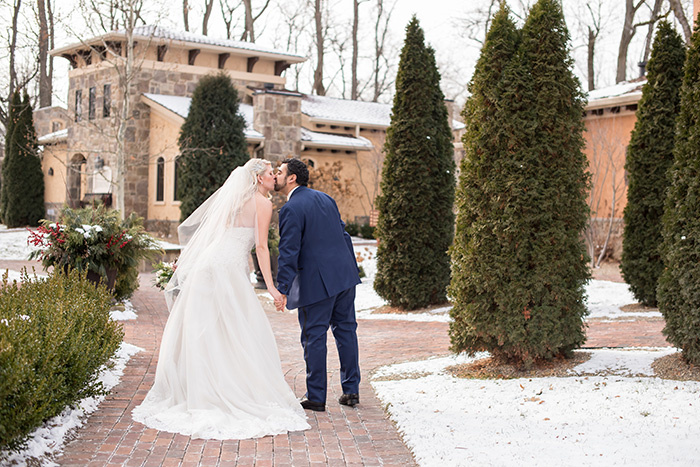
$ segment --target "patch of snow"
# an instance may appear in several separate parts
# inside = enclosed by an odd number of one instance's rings
[[[137,319],[136,311],[129,299],[123,301],[124,310],[114,309],[110,311],[110,317],[113,321],[117,321],[132,320]]]
[[[376,371],[372,385],[421,467],[486,465],[501,466],[522,466],[576,465],[595,466],[626,465],[666,465],[687,466],[696,465],[700,456],[700,402],[700,381],[680,382],[647,377],[578,377],[499,380],[459,379],[445,373],[443,368],[460,360],[456,356],[393,366]],[[618,358],[617,368],[626,368],[631,372],[641,372],[651,356],[658,357],[667,352],[663,351],[629,350]],[[604,350],[595,350],[586,371],[596,372],[609,370],[609,357]],[[407,374],[406,379],[375,381],[382,376]]]

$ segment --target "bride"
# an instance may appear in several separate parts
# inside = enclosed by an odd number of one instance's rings
[[[248,272],[248,259],[253,244],[269,292],[277,302],[283,297],[274,286],[271,273],[267,237],[272,210],[268,194],[274,187],[274,175],[269,161],[252,159],[243,166],[235,169],[221,188],[199,207],[178,229],[181,244],[186,245],[179,259],[176,271],[166,288],[166,298],[170,312],[163,334],[154,384],[142,404],[132,411],[133,419],[151,428],[206,439],[247,439],[310,428],[302,407],[284,379],[273,332],[251,284]]]

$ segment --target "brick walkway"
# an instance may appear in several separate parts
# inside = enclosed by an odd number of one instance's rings
[[[353,409],[336,404],[340,389],[337,356],[331,337],[329,344],[329,365],[330,379],[327,411],[322,413],[309,412],[310,430],[254,440],[230,441],[206,441],[149,429],[131,420],[130,411],[142,401],[153,381],[159,344],[167,313],[162,293],[151,286],[153,275],[142,274],[141,284],[132,301],[138,313],[138,320],[124,321],[125,341],[145,349],[131,358],[120,383],[111,393],[66,446],[63,455],[56,460],[62,466],[247,466],[326,466],[404,466],[416,464],[372,390],[368,380],[372,370],[383,365],[448,353],[449,342],[446,323],[429,323],[402,321],[360,320],[358,328],[363,376],[361,387],[361,404]],[[589,322],[587,347],[620,346],[668,346],[660,332],[664,321],[657,319],[607,322],[597,321]],[[272,304],[262,301],[275,333],[287,381],[298,396],[304,395],[304,369],[298,335],[298,324],[294,313],[276,313]],[[0,261],[0,267],[16,269],[18,265],[31,263]]]

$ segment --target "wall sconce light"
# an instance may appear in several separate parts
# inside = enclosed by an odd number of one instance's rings
[[[49,176],[53,176],[54,174],[54,172],[53,168],[49,168],[48,173]]]
[[[104,160],[99,156],[97,156],[95,160],[95,169],[98,171],[102,170],[102,169],[104,166]]]

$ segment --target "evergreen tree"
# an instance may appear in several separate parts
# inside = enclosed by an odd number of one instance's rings
[[[386,156],[382,172],[381,193],[377,201],[379,216],[377,230],[379,239],[377,274],[374,283],[375,290],[392,305],[405,309],[413,309],[446,302],[446,291],[450,278],[450,262],[448,250],[453,238],[454,220],[453,207],[455,183],[452,136],[443,94],[439,86],[440,77],[432,48],[425,45],[423,32],[414,16],[406,28],[406,39],[401,53],[390,127],[387,131],[385,150]]]
[[[525,362],[567,354],[584,342],[584,286],[589,277],[585,248],[581,236],[587,220],[586,190],[588,186],[587,160],[583,152],[583,98],[578,81],[571,72],[573,63],[567,48],[569,38],[560,4],[555,0],[539,0],[533,7],[520,34],[520,40],[504,5],[495,17],[470,88],[473,94],[465,108],[468,130],[464,137],[466,154],[460,179],[457,236],[452,252],[454,273],[450,291],[455,301],[450,332],[453,350],[473,352],[487,350],[496,356]]]
[[[628,176],[627,204],[624,211],[625,225],[621,266],[622,272],[636,299],[648,306],[657,306],[656,293],[658,280],[663,270],[660,249],[662,241],[661,224],[668,181],[667,172],[673,161],[675,122],[680,106],[680,91],[685,50],[684,41],[667,21],[660,21],[647,70],[647,82],[644,86],[637,113],[637,119],[628,148],[625,168]]]
[[[2,219],[7,227],[32,226],[37,226],[39,221],[45,214],[43,173],[39,156],[31,103],[26,91],[21,102],[17,91],[12,99],[10,111],[7,142],[6,147],[6,156],[3,166],[2,207]]]
[[[700,144],[700,48],[700,16],[698,16],[685,61],[683,82],[681,92],[680,114],[677,121],[673,162],[670,172],[670,183],[662,223],[662,257],[665,267],[660,277],[657,293],[658,305],[667,323],[663,331],[670,343],[682,349],[685,358],[695,364],[700,364]]]
[[[12,95],[8,107],[8,117],[6,126],[5,143],[5,152],[2,166],[3,180],[10,171],[14,151],[10,149],[14,147],[13,139],[14,131],[19,115],[22,103],[19,91],[15,91]],[[7,210],[8,201],[7,184],[3,182],[0,191],[0,220],[5,223],[5,214]]]
[[[181,201],[181,220],[186,218],[225,182],[231,171],[249,160],[249,156],[244,132],[245,120],[238,112],[239,108],[238,93],[231,80],[224,72],[203,77],[194,91],[188,116],[181,128],[179,140],[181,155],[178,161],[178,194]]]

